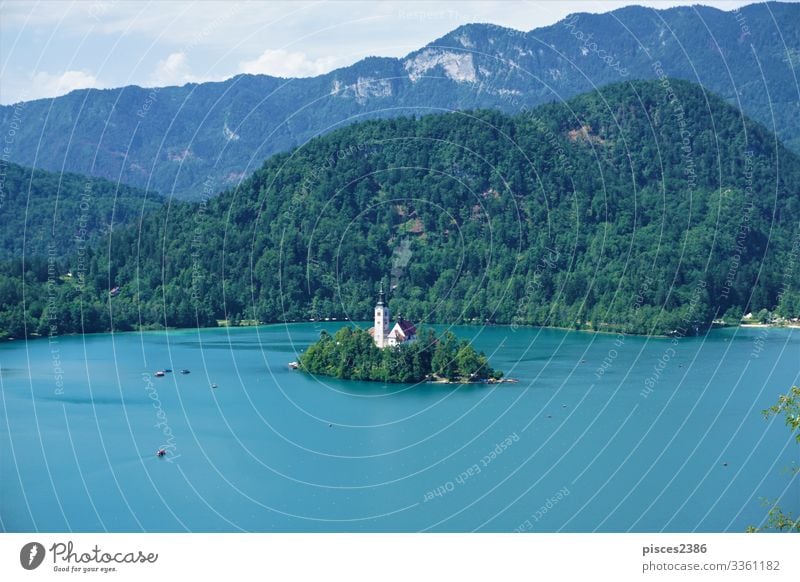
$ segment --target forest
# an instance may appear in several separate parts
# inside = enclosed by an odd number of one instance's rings
[[[564,102],[545,105],[513,116],[487,110],[368,121],[342,128],[270,159],[238,187],[194,203],[159,204],[134,222],[106,232],[79,255],[69,250],[41,259],[8,259],[0,275],[0,335],[13,337],[65,333],[265,322],[371,318],[372,300],[381,281],[388,283],[390,310],[417,322],[540,325],[641,334],[696,335],[721,318],[736,324],[744,313],[764,311],[790,318],[800,315],[800,161],[761,126],[698,85],[668,78],[611,85]]]
[[[3,228],[0,232],[0,260],[10,260],[24,256],[43,258],[55,251],[60,257],[77,255],[80,248],[98,245],[113,228],[136,223],[144,214],[161,206],[163,199],[160,195],[112,181],[71,173],[58,173],[32,169],[0,160],[0,206]]]

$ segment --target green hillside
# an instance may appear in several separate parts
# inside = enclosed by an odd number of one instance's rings
[[[72,173],[57,173],[23,167],[12,163],[0,162],[0,213],[3,227],[0,233],[0,260],[19,258],[23,253],[28,257],[42,257],[55,254],[61,259],[77,253],[80,247],[89,247],[108,237],[110,229],[138,221],[142,213],[156,208],[164,202],[159,195],[125,185]]]
[[[417,322],[461,322],[550,325],[641,333],[693,334],[702,331],[713,318],[766,309],[796,316],[800,310],[797,261],[800,254],[800,160],[778,143],[772,134],[699,86],[671,79],[612,85],[562,104],[546,105],[514,117],[483,111],[364,122],[334,132],[291,152],[273,157],[240,187],[204,202],[175,204],[150,213],[140,227],[114,230],[110,250],[97,248],[82,295],[59,296],[56,309],[67,315],[81,299],[88,331],[108,329],[111,312],[115,330],[157,325],[179,326],[214,325],[217,319],[255,319],[267,322],[330,317],[370,320],[378,281],[392,285],[391,311]],[[30,323],[34,329],[47,319],[42,277],[29,276]],[[5,312],[2,327],[19,334],[19,316]],[[75,320],[63,315],[61,326],[75,331]],[[109,299],[108,288],[121,285],[120,295]]]
[[[96,259],[107,245],[112,231],[128,225],[136,225],[143,216],[160,207],[164,201],[159,195],[121,184],[71,173],[61,174],[27,168],[3,161],[0,165],[0,319],[0,336],[22,337],[28,324],[27,333],[44,333],[51,323],[45,316],[45,305],[49,302],[55,312],[55,321],[62,330],[81,331],[85,322],[87,331],[108,327],[108,319],[95,320],[105,307],[96,299],[105,282]],[[81,312],[81,295],[85,298],[85,318]],[[91,289],[91,294],[82,295],[84,288]]]

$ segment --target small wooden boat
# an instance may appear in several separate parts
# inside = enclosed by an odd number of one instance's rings
[[[166,373],[171,373],[172,371],[172,369],[166,368],[163,371]]]
[[[180,369],[180,373],[186,375],[186,374],[190,374],[190,370],[186,369],[182,369],[181,371]]]

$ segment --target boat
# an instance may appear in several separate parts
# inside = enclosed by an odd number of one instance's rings
[[[215,383],[210,385],[212,386],[211,387],[215,389],[219,386]]]
[[[165,371],[164,371],[158,370],[160,371],[156,371],[154,374],[155,377],[161,377],[165,376]]]
[[[190,374],[190,370],[186,369],[182,369],[181,371],[180,369],[180,373],[185,375],[186,374]]]
[[[162,448],[158,450],[156,454],[159,457],[164,457],[166,454],[166,450]]]
[[[288,364],[288,365],[290,369],[295,370],[299,368],[299,363],[295,361],[293,361]]]
[[[172,369],[166,368],[163,371],[166,373],[171,373],[172,371]]]

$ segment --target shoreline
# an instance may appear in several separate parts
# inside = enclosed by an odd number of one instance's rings
[[[75,337],[140,333],[186,331],[219,330],[237,330],[252,329],[299,324],[339,324],[350,325],[358,322],[343,319],[338,321],[297,321],[262,323],[258,325],[188,327],[166,327],[158,329],[146,329],[122,331],[99,331],[79,333],[67,333],[52,335],[31,333],[27,338],[19,338],[11,337],[0,340],[0,344],[14,342]],[[452,324],[434,322],[429,325],[453,325],[465,327],[504,328],[509,328],[513,331],[523,328],[529,329],[555,330],[590,334],[621,335],[635,337],[663,339],[675,339],[688,338],[697,336],[681,336],[677,338],[671,335],[655,334],[643,334],[621,331],[614,331],[583,329],[576,329],[571,327],[536,325],[502,324],[498,323],[490,324],[462,323]],[[800,323],[782,324],[742,323],[736,325],[711,325],[708,330],[717,329],[740,328],[800,329]],[[364,321],[365,326],[370,322]]]
[[[775,328],[779,329],[783,328],[790,329],[800,329],[800,323],[784,324],[778,325],[772,324],[750,323],[743,323],[736,327],[751,328]],[[731,326],[725,326],[728,327],[733,327]]]

